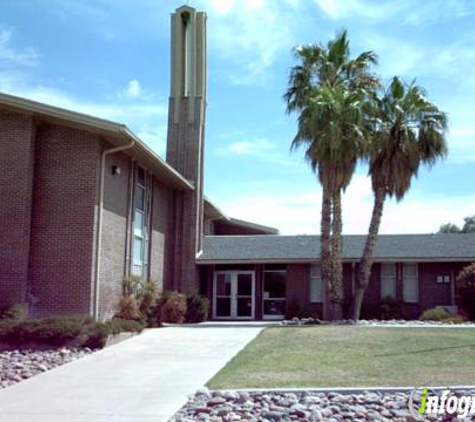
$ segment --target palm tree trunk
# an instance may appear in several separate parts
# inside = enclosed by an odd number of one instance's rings
[[[343,318],[342,306],[343,294],[343,282],[342,259],[342,218],[341,195],[341,190],[337,189],[333,195],[333,201],[332,205],[333,209],[332,232],[331,263],[332,281],[331,304],[331,320],[339,320]]]
[[[376,243],[383,212],[384,204],[386,197],[386,189],[383,187],[379,187],[374,193],[374,205],[367,238],[364,248],[363,254],[358,267],[355,288],[350,314],[352,319],[359,320],[365,291],[368,285],[371,272],[371,268],[373,263],[373,254]]]
[[[321,235],[320,239],[321,255],[321,271],[322,281],[324,288],[323,311],[323,319],[327,321],[330,317],[330,294],[332,290],[332,280],[331,257],[330,232],[331,232],[331,196],[328,187],[323,185],[321,221]]]

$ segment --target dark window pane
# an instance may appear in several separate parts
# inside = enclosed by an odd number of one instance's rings
[[[229,298],[217,298],[216,301],[216,316],[219,317],[230,317],[231,315],[231,299]]]
[[[237,301],[237,317],[251,317],[252,315],[252,299],[250,298],[238,298]]]
[[[273,298],[286,298],[286,272],[264,272],[264,297]]]
[[[238,274],[238,279],[237,292],[238,296],[252,296],[252,288],[253,278],[251,274]]]
[[[134,208],[144,212],[145,209],[145,190],[144,188],[137,185],[135,190],[134,199]]]
[[[145,186],[145,172],[142,168],[138,168],[137,171],[137,183],[142,186]]]
[[[284,315],[285,311],[285,305],[286,301],[284,300],[265,300],[264,303],[264,314],[267,315]]]
[[[231,294],[231,279],[230,274],[217,274],[216,291],[217,296],[230,296]]]

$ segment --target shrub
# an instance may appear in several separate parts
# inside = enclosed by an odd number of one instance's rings
[[[140,320],[146,325],[153,325],[153,312],[158,296],[157,285],[154,281],[144,282],[138,295]]]
[[[468,320],[464,315],[458,314],[457,315],[453,315],[443,320],[443,322],[457,324],[461,324],[467,322]]]
[[[143,326],[140,322],[115,318],[106,322],[95,322],[91,317],[71,316],[69,317],[58,317],[43,319],[34,319],[22,321],[6,320],[0,322],[0,341],[4,341],[16,345],[20,345],[31,342],[59,347],[66,345],[73,345],[79,347],[101,348],[105,345],[107,338],[110,334],[117,334],[123,332],[142,332]]]
[[[379,306],[379,319],[383,320],[402,319],[404,318],[403,307],[402,302],[392,298],[388,297],[380,301]]]
[[[157,322],[159,325],[164,322],[173,323],[183,323],[186,313],[187,309],[187,305],[186,296],[176,291],[167,291],[163,292],[157,302],[157,308],[156,312],[157,316]]]
[[[122,287],[123,295],[124,297],[131,296],[136,297],[138,294],[142,282],[140,277],[134,276],[128,276],[130,277],[125,277],[122,281]]]
[[[27,320],[20,322],[13,326],[6,335],[6,340],[11,343],[16,344],[20,344],[28,342],[36,342],[41,344],[45,344],[57,346],[62,346],[78,337],[87,325],[85,318],[75,317],[55,317],[41,320]]]
[[[187,295],[186,300],[187,308],[185,316],[185,322],[196,323],[201,322],[207,320],[209,309],[209,301],[206,297],[196,292]]]
[[[12,304],[0,310],[0,319],[5,319],[22,320],[26,318],[27,314],[27,312],[25,308],[22,304]]]
[[[459,301],[461,307],[471,320],[475,320],[475,263],[473,263],[463,268],[456,278],[456,285],[460,296]]]
[[[126,320],[139,320],[140,318],[139,304],[136,298],[132,296],[123,296],[119,302],[119,309],[115,316],[115,317],[120,318]]]
[[[144,325],[140,322],[136,321],[127,320],[119,318],[114,318],[104,323],[107,326],[109,334],[118,334],[124,332],[135,332],[140,333],[144,329]]]
[[[9,319],[5,319],[7,320],[0,320],[0,341],[8,341],[9,334],[13,328],[15,326],[19,323],[18,321]]]
[[[299,318],[299,319],[303,318],[307,318],[314,317],[318,319],[319,317],[317,313],[312,313],[312,311],[306,307],[302,307],[297,300],[293,299],[294,300],[286,301],[285,314],[285,319]]]
[[[440,308],[433,308],[425,310],[422,314],[419,319],[423,321],[443,321],[448,319],[451,318],[451,314],[446,310],[443,308],[438,307]]]

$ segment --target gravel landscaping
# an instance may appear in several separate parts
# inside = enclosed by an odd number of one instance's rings
[[[77,349],[71,348],[65,348],[61,349],[36,351],[30,350],[22,350],[4,351],[0,352],[0,389],[4,388],[41,373],[56,367],[80,358],[92,353],[92,349],[86,348]]]
[[[393,421],[398,422],[414,421],[409,411],[408,403],[409,393],[388,393],[362,392],[358,394],[348,394],[305,392],[288,393],[278,392],[215,391],[211,392],[204,388],[198,391],[178,413],[172,418],[170,422],[190,422],[194,421],[215,422],[246,421],[250,422],[259,421],[266,422],[303,421],[323,421],[330,422],[345,421],[364,422],[368,421],[375,422]],[[455,421],[459,419],[448,416],[425,416],[424,421]],[[465,393],[474,395],[475,391]],[[475,420],[470,417],[463,420]]]
[[[406,320],[395,319],[391,320],[361,320],[357,321],[349,319],[332,321],[330,322],[312,318],[294,318],[289,320],[283,320],[281,325],[290,326],[321,325],[359,325],[363,326],[408,327],[440,327],[444,328],[449,327],[475,327],[475,322],[465,322],[459,323],[436,321]]]

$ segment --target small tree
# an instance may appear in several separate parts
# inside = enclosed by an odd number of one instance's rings
[[[467,313],[471,320],[475,320],[475,263],[472,263],[461,270],[456,279],[456,285],[459,293],[460,299],[460,304],[463,310]]]

